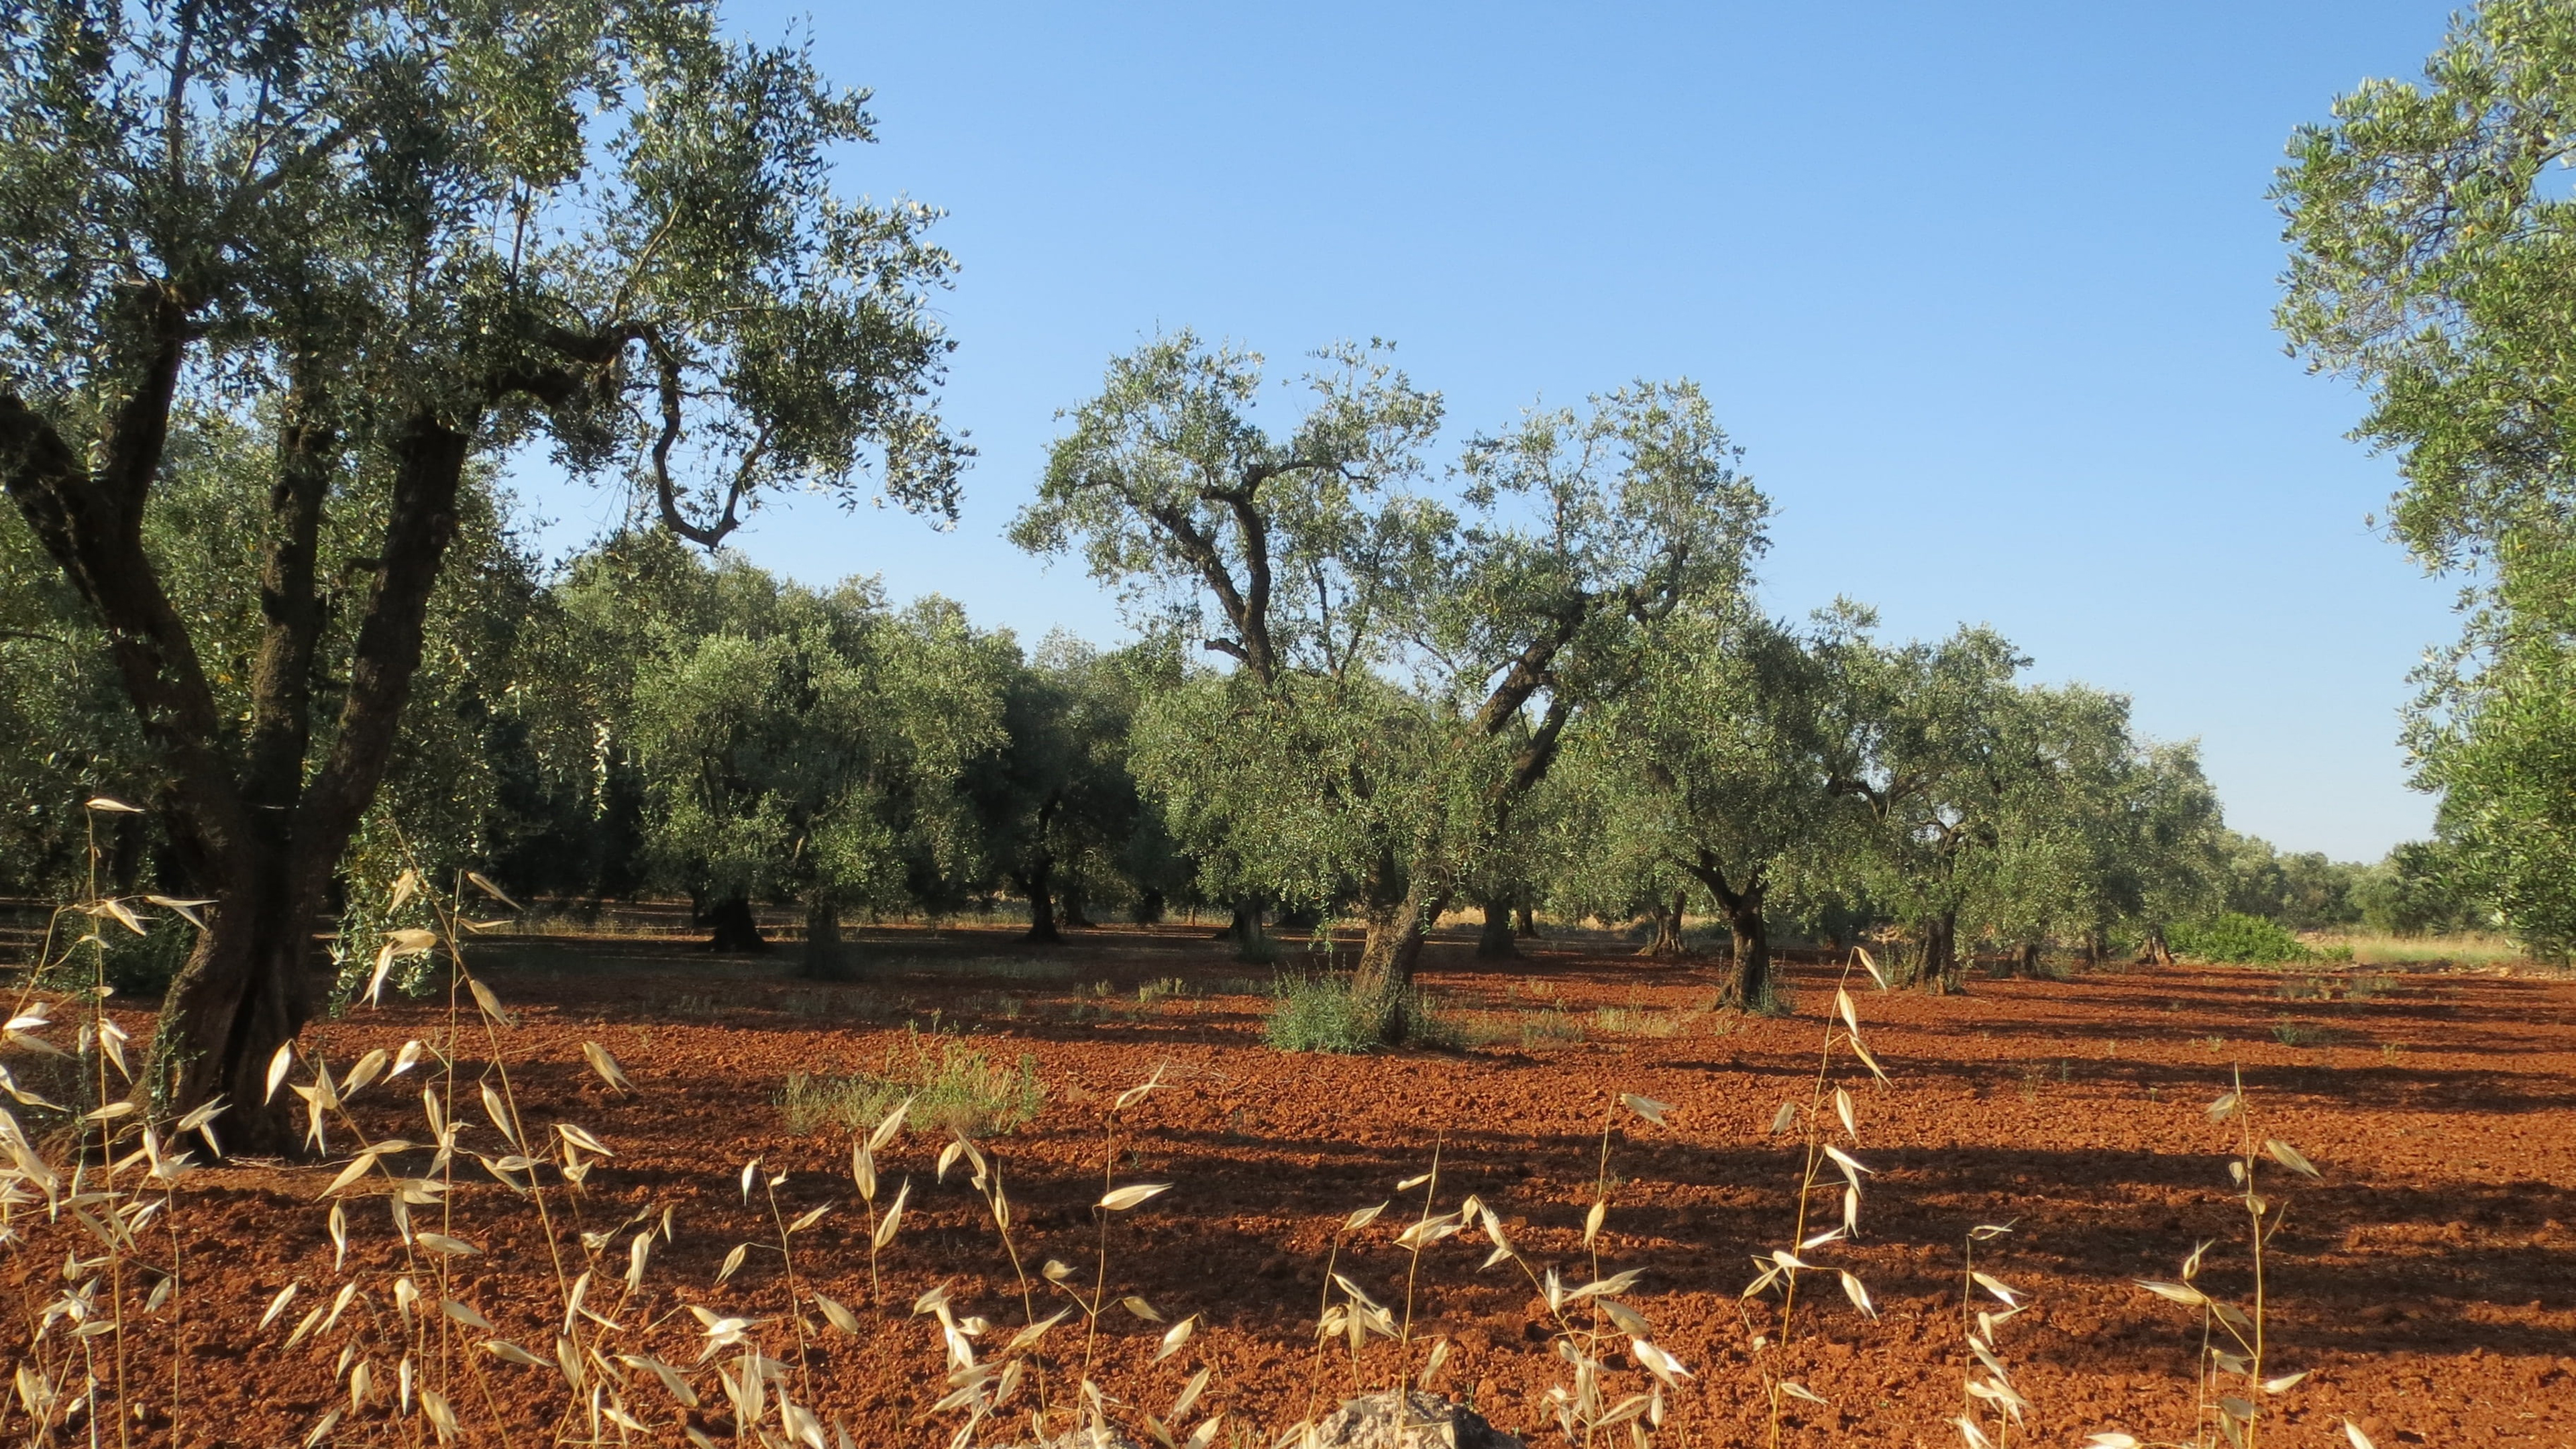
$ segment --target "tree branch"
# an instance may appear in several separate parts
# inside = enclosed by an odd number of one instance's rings
[[[408,421],[394,447],[397,464],[383,547],[384,564],[376,573],[353,649],[349,684],[332,750],[296,809],[292,871],[298,887],[320,888],[376,791],[391,758],[403,707],[421,657],[427,605],[445,554],[457,531],[457,501],[470,444],[470,435],[424,410]]]
[[[128,389],[92,452],[99,464],[90,470],[50,421],[12,394],[0,394],[0,479],[37,538],[95,612],[145,738],[172,782],[163,803],[164,821],[188,868],[212,884],[209,868],[245,827],[241,800],[218,746],[223,726],[186,626],[169,600],[142,542],[142,513],[166,449],[170,415],[187,344],[187,313],[169,287],[145,282],[132,288],[145,345],[129,371]]]
[[[329,400],[310,360],[305,360],[292,373],[279,424],[276,478],[271,490],[260,590],[263,636],[252,676],[253,707],[243,794],[252,807],[291,808],[302,787],[304,763],[310,739],[313,667],[324,618],[317,594],[316,563],[319,528],[340,441],[328,418]]]

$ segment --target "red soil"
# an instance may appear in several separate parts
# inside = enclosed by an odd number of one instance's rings
[[[1204,1326],[1172,1360],[1148,1363],[1161,1330],[1112,1309],[1096,1377],[1135,1426],[1203,1364],[1215,1370],[1205,1403],[1267,1437],[1353,1386],[1346,1352],[1309,1373],[1323,1265],[1335,1224],[1441,1159],[1440,1209],[1472,1191],[1496,1207],[1531,1260],[1590,1277],[1579,1241],[1607,1113],[1612,1193],[1600,1264],[1646,1273],[1630,1300],[1698,1378],[1673,1401],[1664,1444],[1761,1444],[1765,1411],[1739,1299],[1753,1252],[1786,1245],[1801,1149],[1765,1131],[1783,1099],[1807,1096],[1833,987],[1827,967],[1793,967],[1794,1016],[1748,1020],[1710,1011],[1715,971],[1556,948],[1494,967],[1435,946],[1424,983],[1452,1009],[1510,1035],[1466,1050],[1344,1058],[1280,1055],[1261,1044],[1261,1003],[1202,931],[1089,931],[1050,955],[995,932],[875,933],[863,948],[905,969],[860,988],[795,982],[784,961],[743,964],[616,940],[500,947],[484,972],[519,1020],[499,1041],[530,1123],[577,1122],[616,1150],[580,1195],[547,1191],[566,1277],[585,1266],[575,1231],[677,1209],[616,1346],[690,1365],[702,1340],[685,1304],[768,1320],[755,1337],[793,1371],[792,1393],[868,1445],[946,1444],[957,1417],[920,1417],[946,1391],[935,1326],[905,1309],[935,1283],[1004,1338],[1023,1318],[1007,1260],[960,1172],[933,1183],[939,1136],[913,1133],[884,1154],[889,1184],[911,1176],[911,1208],[884,1259],[886,1317],[853,1341],[808,1313],[801,1350],[778,1254],[758,1248],[721,1288],[717,1268],[737,1244],[778,1240],[768,1205],[740,1194],[747,1159],[784,1173],[783,1212],[840,1204],[796,1240],[796,1275],[867,1316],[870,1271],[845,1132],[790,1136],[774,1103],[786,1075],[874,1068],[908,1021],[958,1031],[998,1061],[1033,1056],[1049,1102],[1032,1126],[994,1139],[1029,1264],[1059,1257],[1091,1277],[1111,1100],[1159,1070],[1164,1086],[1123,1116],[1110,1177],[1174,1187],[1108,1226],[1110,1285]],[[2032,1303],[1998,1331],[2038,1443],[2066,1445],[2108,1429],[2156,1441],[2194,1438],[2195,1315],[2135,1288],[2214,1238],[2203,1282],[2221,1294],[2248,1291],[2242,1215],[2225,1172],[2232,1131],[2204,1115],[2239,1063],[2262,1127],[2317,1163],[2322,1182],[2267,1177],[2287,1220],[2270,1248],[2270,1372],[2311,1371],[2267,1422],[2268,1445],[2338,1446],[2348,1417],[2380,1444],[2576,1444],[2576,982],[2523,975],[2411,974],[2367,1001],[2284,999],[2266,970],[2171,968],[2048,981],[1975,980],[1964,997],[1855,992],[1865,1035],[1894,1084],[1852,1084],[1869,1184],[1858,1240],[1815,1255],[1864,1279],[1883,1316],[1867,1322],[1820,1276],[1805,1285],[1787,1370],[1832,1403],[1792,1408],[1786,1444],[1955,1445],[1965,1357],[1958,1306],[1962,1234],[1981,1222],[2015,1225],[1978,1260]],[[324,1165],[222,1165],[189,1176],[174,1214],[188,1264],[183,1352],[174,1371],[166,1331],[129,1333],[129,1380],[182,1383],[137,1417],[132,1442],[297,1443],[334,1404],[345,1345],[386,1360],[400,1247],[380,1199],[352,1202],[349,1272],[335,1274],[321,1195],[340,1159]],[[1560,1442],[1541,1396],[1566,1373],[1543,1339],[1537,1295],[1509,1266],[1478,1273],[1485,1241],[1461,1234],[1424,1254],[1414,1295],[1415,1330],[1454,1343],[1441,1386],[1536,1442]],[[564,1313],[538,1209],[466,1164],[447,1231],[476,1245],[453,1289],[513,1341],[547,1354]],[[466,1352],[453,1382],[472,1443],[539,1444],[590,1432],[561,1375]],[[64,1252],[87,1241],[21,1210],[0,1293],[23,1325],[61,1288]],[[308,1037],[334,1065],[446,1029],[445,1008],[406,1004],[320,1025]],[[1340,1267],[1384,1303],[1403,1302],[1402,1204],[1341,1250]],[[352,1110],[370,1136],[423,1137],[416,1077],[362,1092]],[[1072,981],[971,979],[937,956],[1073,963]],[[333,1442],[423,1443],[421,1421],[388,1422],[385,1389]],[[297,1320],[352,1275],[366,1294],[331,1332],[283,1346]],[[641,1373],[627,1397],[657,1429],[636,1442],[679,1442],[675,1406]],[[582,1063],[585,1040],[616,1054],[638,1091],[614,1095]],[[733,1428],[710,1368],[693,1423],[722,1440]],[[1674,1104],[1661,1128],[1608,1109],[1623,1090]],[[1374,1341],[1358,1368],[1369,1389],[1396,1376],[1396,1348]],[[607,1306],[627,1260],[623,1234],[595,1258]],[[1176,976],[1199,993],[1139,1006],[1134,985]],[[468,1147],[499,1153],[498,1135],[460,1104]],[[304,1296],[262,1331],[260,1313],[292,1281]],[[1052,1354],[1080,1353],[1079,1320],[1047,1341]],[[1595,1011],[1637,1009],[1663,1036]],[[1646,1386],[1621,1359],[1614,1393]],[[484,1070],[480,1032],[459,1071]],[[26,1432],[13,1402],[0,1435]]]

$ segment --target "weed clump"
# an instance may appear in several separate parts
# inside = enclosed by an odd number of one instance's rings
[[[1284,972],[1275,979],[1271,991],[1273,1002],[1264,1034],[1267,1044],[1282,1051],[1356,1055],[1376,1050],[1381,1044],[1377,1029],[1379,1015],[1374,1003],[1364,1003],[1354,996],[1345,977]],[[1466,1043],[1466,1032],[1441,1017],[1428,999],[1417,990],[1406,990],[1396,1006],[1403,1016],[1405,1042],[1434,1049],[1458,1049]]]
[[[777,1101],[788,1130],[803,1136],[833,1125],[860,1134],[874,1127],[899,1102],[911,1100],[910,1120],[961,1136],[984,1137],[1010,1132],[1034,1119],[1046,1102],[1033,1057],[1023,1055],[1014,1066],[991,1062],[983,1052],[952,1038],[937,1038],[935,1047],[917,1032],[889,1051],[882,1070],[837,1077],[791,1073]]]

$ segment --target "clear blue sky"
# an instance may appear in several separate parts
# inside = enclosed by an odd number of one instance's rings
[[[2392,468],[2345,439],[2359,398],[2284,356],[2267,320],[2282,256],[2266,188],[2288,133],[2365,75],[2416,75],[2449,13],[2437,3],[1650,5],[1008,5],[948,2],[858,9],[732,4],[736,29],[775,40],[810,13],[821,62],[841,82],[874,88],[882,142],[848,157],[845,190],[915,196],[952,212],[937,233],[964,265],[946,314],[958,342],[946,411],[982,448],[954,534],[891,511],[845,514],[814,500],[764,511],[740,538],[752,559],[811,581],[880,572],[898,597],[938,590],[1031,639],[1058,625],[1103,641],[1122,633],[1112,603],[1070,565],[1045,572],[998,537],[1031,488],[1058,409],[1086,397],[1107,358],[1157,328],[1184,325],[1256,346],[1279,364],[1331,339],[1384,336],[1466,428],[1642,376],[1700,379],[1779,510],[1763,591],[1775,613],[1802,613],[1842,592],[1874,604],[1897,636],[1988,622],[2036,657],[2038,674],[2128,692],[2148,733],[2200,739],[2232,824],[2290,847],[2366,859],[2429,828],[2430,801],[2406,789],[2397,718],[2423,647],[2453,637],[2453,582],[2426,578],[2364,523],[2390,491]],[[553,545],[579,541],[617,509],[610,493],[534,488]]]

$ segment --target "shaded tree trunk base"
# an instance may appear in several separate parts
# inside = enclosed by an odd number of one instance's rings
[[[801,973],[807,980],[844,981],[857,979],[860,973],[848,945],[841,936],[837,905],[828,902],[809,905]]]
[[[1262,907],[1257,903],[1238,903],[1232,906],[1231,919],[1227,925],[1211,933],[1211,940],[1232,940],[1240,944],[1251,942],[1262,934]]]
[[[1517,958],[1520,954],[1517,946],[1510,905],[1506,900],[1486,901],[1483,910],[1483,921],[1475,954],[1476,958],[1488,960]]]
[[[760,928],[747,898],[737,896],[720,902],[706,914],[705,923],[712,931],[705,949],[718,954],[764,954],[770,949],[770,943]]]
[[[1956,928],[1954,918],[1945,917],[1926,924],[1921,942],[1916,984],[1931,993],[1940,995],[1963,994],[1965,989],[1963,963],[1956,949]]]
[[[1767,922],[1758,910],[1740,911],[1730,917],[1733,966],[1721,1003],[1749,1013],[1766,1014],[1776,1011],[1780,1005],[1767,936]]]
[[[1641,957],[1668,960],[1678,960],[1688,955],[1687,946],[1683,933],[1685,894],[1676,889],[1668,908],[1662,900],[1656,901],[1651,909],[1654,932],[1648,943],[1635,954]]]

